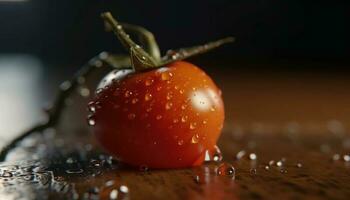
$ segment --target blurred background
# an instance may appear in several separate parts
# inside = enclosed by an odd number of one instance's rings
[[[348,72],[350,47],[349,36],[349,16],[350,2],[345,0],[330,1],[272,0],[181,0],[174,1],[106,0],[66,0],[56,1],[34,0],[0,0],[0,86],[0,141],[5,142],[23,129],[42,119],[41,109],[55,97],[57,85],[69,77],[89,59],[102,51],[125,53],[115,37],[110,33],[106,33],[99,15],[104,11],[110,11],[121,21],[144,26],[154,33],[163,53],[168,49],[189,46],[228,36],[236,36],[236,43],[227,45],[214,51],[191,59],[191,61],[205,69],[223,90],[225,101],[227,122],[243,123],[256,125],[286,123],[338,124],[350,122],[350,77]]]

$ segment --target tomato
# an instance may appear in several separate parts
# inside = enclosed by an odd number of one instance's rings
[[[201,164],[204,160],[205,151],[210,150],[215,146],[223,126],[224,116],[224,107],[220,90],[206,73],[194,65],[183,61],[177,61],[164,67],[135,73],[131,70],[115,71],[106,76],[92,101],[89,105],[92,112],[90,119],[97,139],[104,149],[117,157],[122,161],[133,166],[146,166],[150,168],[174,168],[187,167]]]

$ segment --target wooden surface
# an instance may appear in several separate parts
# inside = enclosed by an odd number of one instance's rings
[[[301,74],[284,72],[264,74],[246,71],[214,73],[209,69],[223,90],[226,107],[226,117],[225,128],[218,144],[225,159],[221,162],[208,162],[197,168],[169,170],[141,170],[128,167],[102,152],[96,145],[92,136],[85,128],[72,128],[68,131],[59,127],[46,130],[43,135],[35,134],[26,140],[8,156],[8,161],[0,164],[0,199],[108,199],[117,195],[117,199],[266,199],[347,199],[350,195],[350,162],[343,161],[343,156],[350,153],[349,121],[350,104],[350,82],[346,77],[337,75],[305,73]],[[234,167],[235,176],[218,173],[223,163]],[[236,158],[238,152],[243,150],[247,153],[240,159]],[[256,154],[257,160],[248,159],[251,153]],[[277,166],[277,161],[281,161],[281,166]]]

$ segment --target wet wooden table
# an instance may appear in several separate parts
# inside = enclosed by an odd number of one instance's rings
[[[348,133],[350,121],[350,81],[345,76],[328,74],[297,73],[283,72],[262,74],[258,72],[229,70],[215,73],[209,69],[223,90],[226,106],[226,120],[224,130],[218,144],[222,152],[223,158],[221,162],[212,161],[195,168],[170,170],[141,170],[128,167],[101,151],[96,145],[92,135],[82,128],[63,129],[58,127],[46,129],[43,134],[35,134],[22,141],[20,145],[9,154],[6,162],[0,163],[0,199],[205,199],[347,199],[350,195],[350,137]]]

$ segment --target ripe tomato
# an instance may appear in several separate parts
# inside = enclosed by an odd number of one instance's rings
[[[224,106],[221,96],[221,92],[208,75],[197,67],[187,62],[177,61],[167,66],[149,71],[135,73],[131,70],[116,71],[106,76],[102,83],[103,89],[98,89],[96,96],[90,104],[90,110],[94,111],[90,118],[93,122],[94,131],[99,142],[107,151],[116,156],[124,162],[134,166],[146,166],[152,168],[172,168],[187,167],[202,164],[206,150],[210,150],[215,146],[223,126],[224,116]]]

